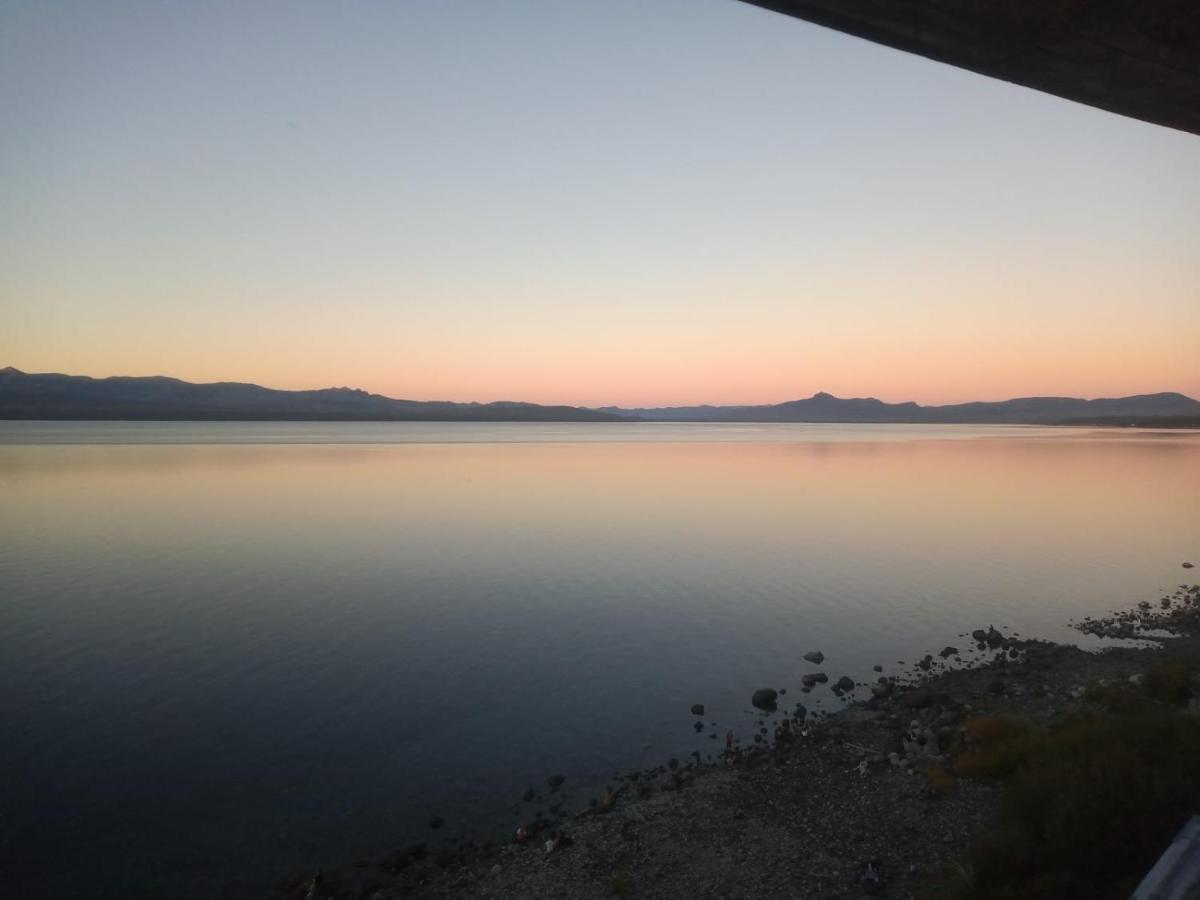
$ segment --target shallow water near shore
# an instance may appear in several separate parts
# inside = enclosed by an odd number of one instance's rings
[[[692,730],[692,702],[723,728],[748,725],[748,696],[756,686],[787,687],[798,700],[803,652],[822,649],[828,674],[869,679],[873,663],[890,671],[994,621],[1026,636],[1085,642],[1066,622],[1160,595],[1187,577],[1179,564],[1200,554],[1200,433],[958,426],[329,423],[0,423],[0,432],[0,710],[5,738],[0,744],[0,866],[17,896],[253,897],[282,875],[428,838],[432,814],[454,829],[515,821],[512,804],[554,772],[590,789],[615,769],[713,749],[714,742]],[[821,687],[803,702],[835,705]]]

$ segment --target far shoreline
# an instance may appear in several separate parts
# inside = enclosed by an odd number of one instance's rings
[[[1134,430],[1200,430],[1200,419],[1184,418],[1169,418],[1131,422],[1111,420],[1046,422],[949,421],[945,422],[917,421],[810,420],[752,419],[578,419],[437,417],[423,418],[303,417],[219,416],[136,416],[106,417],[57,415],[40,417],[0,415],[0,422],[44,423],[51,422],[90,423],[233,423],[260,424],[283,423],[309,424],[318,423],[341,424],[467,424],[488,425],[511,424],[566,425],[720,425],[724,426],[753,425],[818,425],[880,427],[895,426],[913,427],[1088,428]]]

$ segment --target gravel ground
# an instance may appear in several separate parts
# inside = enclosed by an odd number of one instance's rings
[[[1167,627],[1177,636],[1146,647],[1119,647],[1100,653],[1010,637],[991,627],[973,632],[971,647],[988,652],[978,663],[965,663],[957,652],[919,661],[910,677],[885,679],[845,693],[860,699],[828,717],[804,716],[791,701],[759,714],[757,740],[739,740],[715,762],[680,763],[626,774],[615,783],[611,802],[568,820],[530,820],[528,843],[486,848],[407,848],[345,870],[300,877],[281,893],[288,898],[604,898],[616,896],[659,898],[917,898],[924,895],[935,872],[955,864],[975,832],[995,815],[999,794],[992,785],[954,777],[953,757],[966,741],[962,723],[974,716],[1005,711],[1043,723],[1087,704],[1083,691],[1090,685],[1128,681],[1168,657],[1200,663],[1200,586],[1186,586],[1156,604],[1078,625],[1088,633],[1129,638]],[[550,853],[543,846],[559,829],[564,838]]]

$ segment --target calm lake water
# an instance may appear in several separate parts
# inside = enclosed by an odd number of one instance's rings
[[[432,836],[426,821],[436,812],[454,829],[515,824],[514,802],[552,773],[566,774],[572,803],[585,804],[616,768],[712,750],[715,742],[693,732],[689,704],[702,701],[720,728],[749,728],[748,697],[756,686],[798,687],[806,650],[823,649],[827,673],[869,679],[876,662],[890,672],[976,627],[1002,623],[1025,635],[1077,640],[1067,620],[1154,598],[1187,578],[1179,563],[1200,557],[1200,434],[1017,427],[561,424],[1,423],[0,447],[0,869],[10,897],[251,897],[285,873],[353,860]],[[805,703],[835,705],[820,688]]]

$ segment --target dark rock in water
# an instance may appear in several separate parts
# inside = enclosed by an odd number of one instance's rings
[[[918,662],[918,667],[924,671],[930,671],[932,664],[932,657],[928,655]]]
[[[807,708],[803,704],[798,702],[795,709],[795,715],[798,720],[804,720],[807,715]]]
[[[985,643],[987,640],[988,632],[982,629],[976,629],[971,634],[973,640],[979,643]]]
[[[439,829],[444,826],[445,822],[443,818],[439,816],[433,816],[429,821],[429,827],[432,829]]]
[[[697,703],[691,706],[691,713],[698,716],[703,716],[705,713],[705,708],[704,704]]]
[[[873,666],[873,670],[876,672],[882,672],[883,670],[883,666],[877,664]]]
[[[956,656],[960,653],[957,648],[952,646],[947,646],[938,654],[944,659],[952,656]]]
[[[560,774],[551,775],[547,780],[547,784],[551,791],[556,791],[561,787],[565,780],[564,776]]]
[[[786,695],[787,691],[786,688],[780,688],[779,691],[780,696]]]
[[[1193,563],[1189,562],[1185,562],[1181,564],[1183,568],[1188,569],[1194,568],[1194,567]]]
[[[677,769],[679,765],[679,761],[675,757],[668,760],[667,765],[669,769],[673,771]]]
[[[751,699],[752,705],[759,709],[770,710],[774,710],[778,694],[774,689],[763,688],[755,691]]]
[[[834,690],[843,692],[848,691],[853,691],[855,688],[855,683],[853,679],[848,676],[843,676],[834,684]]]
[[[813,663],[819,665],[824,661],[824,654],[820,651],[813,651],[804,654],[803,659]]]
[[[698,733],[702,732],[704,727],[703,723],[698,721],[694,723],[694,730]]]
[[[828,682],[828,676],[822,672],[805,674],[802,678],[802,684],[806,687],[811,688],[817,684]]]
[[[529,787],[524,794],[522,798],[524,802],[531,802],[535,799],[536,795],[535,789],[533,787]]]

